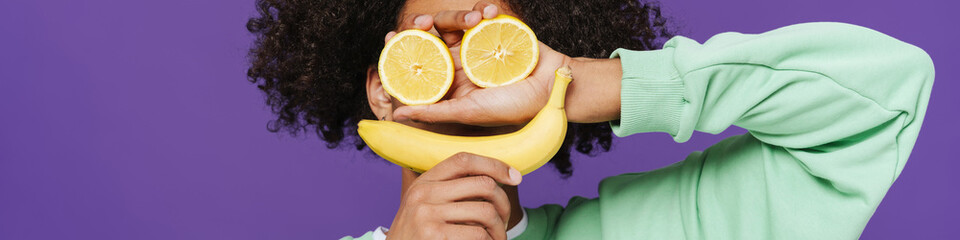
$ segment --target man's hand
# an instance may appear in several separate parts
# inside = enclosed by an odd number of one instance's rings
[[[506,227],[510,214],[510,202],[505,192],[497,183],[516,185],[521,182],[521,174],[515,169],[496,159],[465,153],[459,153],[443,161],[416,178],[403,195],[398,212],[387,235],[387,239],[395,240],[414,239],[483,239],[506,240]]]
[[[473,28],[482,20],[496,17],[500,12],[495,5],[481,1],[475,5],[472,11],[445,11],[432,15],[408,15],[401,22],[400,30],[417,29],[428,31],[434,28],[450,49],[455,67],[455,76],[453,85],[444,100],[434,104],[415,106],[404,106],[395,110],[394,119],[399,121],[406,120],[438,123],[460,123],[483,126],[516,125],[524,123],[533,118],[546,103],[549,97],[556,70],[571,63],[571,58],[552,49],[543,43],[539,43],[539,61],[533,72],[524,80],[510,85],[486,89],[476,86],[466,77],[459,59],[460,45],[465,29]],[[396,33],[392,31],[385,36],[385,41],[389,41]]]

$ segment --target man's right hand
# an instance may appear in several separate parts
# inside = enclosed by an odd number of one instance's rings
[[[387,235],[387,239],[394,240],[417,239],[483,239],[506,240],[506,225],[510,215],[510,202],[505,192],[497,183],[516,185],[521,182],[521,174],[517,170],[498,160],[467,153],[459,153],[438,164],[415,179],[403,195],[398,212]]]

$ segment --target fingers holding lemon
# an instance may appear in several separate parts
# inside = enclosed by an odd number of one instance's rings
[[[564,68],[549,79],[553,84],[531,90],[528,84],[511,85],[527,78],[537,68],[540,55],[540,44],[532,30],[518,19],[504,15],[484,20],[465,32],[457,47],[449,48],[435,36],[418,29],[404,31],[391,37],[385,46],[378,70],[385,89],[388,93],[407,105],[427,105],[414,107],[454,106],[458,102],[479,102],[488,101],[514,106],[528,104],[523,110],[531,110],[536,115],[519,131],[501,135],[478,137],[451,136],[426,131],[395,122],[364,120],[359,123],[358,132],[370,149],[382,157],[401,166],[421,172],[426,171],[450,155],[460,152],[468,152],[491,157],[502,161],[526,174],[542,166],[557,152],[565,137],[567,121],[563,105],[567,86],[570,82],[570,68]],[[456,51],[459,46],[460,66],[470,81],[456,83],[471,85],[465,93],[454,93],[454,99],[431,105],[444,96],[453,83],[454,63],[449,51]],[[498,114],[522,114],[516,109],[498,109]],[[532,103],[546,100],[546,105]],[[540,85],[545,85],[546,81],[535,81]],[[458,84],[457,91],[462,91],[463,87]],[[530,96],[541,96],[546,99]]]
[[[406,105],[422,105],[434,103],[440,100],[450,88],[454,74],[454,62],[447,47],[442,40],[427,32],[417,29],[409,29],[390,37],[381,54],[378,64],[378,72],[386,92]],[[500,15],[495,18],[482,20],[474,27],[466,31],[459,47],[459,60],[466,76],[476,85],[484,88],[508,85],[524,79],[532,72],[537,65],[539,55],[538,42],[534,33],[529,27],[517,18],[506,15]]]

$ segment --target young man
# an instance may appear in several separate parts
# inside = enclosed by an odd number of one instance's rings
[[[335,145],[363,118],[395,121],[432,131],[462,135],[497,134],[515,130],[534,115],[546,101],[554,70],[565,65],[573,68],[573,79],[566,98],[568,119],[579,124],[571,136],[579,151],[599,140],[602,148],[607,124],[618,137],[643,132],[667,132],[679,143],[688,140],[694,130],[715,133],[736,124],[750,133],[729,138],[660,170],[609,177],[600,184],[598,199],[573,198],[566,206],[550,205],[525,209],[520,207],[515,186],[521,181],[518,173],[500,161],[466,153],[454,156],[421,175],[403,168],[401,205],[389,230],[379,227],[359,239],[443,239],[447,238],[532,239],[856,239],[909,157],[922,123],[933,80],[933,64],[925,51],[872,30],[842,23],[814,23],[794,25],[755,35],[729,33],[718,35],[702,44],[680,36],[670,39],[661,50],[651,50],[657,37],[669,37],[657,8],[632,1],[514,1],[494,2],[421,0],[357,6],[348,2],[261,0],[260,15],[247,25],[258,36],[249,77],[264,90],[278,117],[273,130],[315,127],[324,139]],[[405,107],[382,90],[374,63],[385,39],[379,33],[415,28],[438,33],[456,55],[462,31],[498,14],[514,15],[528,23],[542,40],[539,66],[522,84],[485,89],[475,88],[459,73],[448,98],[434,105]],[[552,162],[563,172],[569,173],[568,144]]]

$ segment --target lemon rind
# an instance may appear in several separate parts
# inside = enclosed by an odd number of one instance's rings
[[[531,74],[537,65],[539,58],[539,46],[533,47],[533,61],[521,74],[508,81],[501,84],[494,84],[487,82],[483,82],[476,78],[471,69],[466,65],[466,47],[469,39],[478,32],[476,30],[488,25],[492,24],[509,22],[519,25],[524,32],[528,33],[532,42],[538,45],[539,42],[531,28],[520,20],[515,17],[508,15],[500,15],[491,19],[485,19],[472,28],[466,31],[462,39],[465,41],[461,44],[460,53],[460,59],[465,75],[476,85],[485,88],[509,85],[524,79]]]
[[[378,75],[380,78],[381,84],[386,92],[402,103],[408,105],[422,105],[435,103],[443,97],[452,85],[454,77],[454,64],[449,50],[441,39],[431,33],[417,29],[409,29],[401,32],[397,34],[387,42],[381,52],[378,62]],[[432,43],[433,46],[439,48],[441,54],[447,65],[447,76],[441,90],[434,96],[430,98],[422,100],[412,100],[401,94],[390,84],[389,78],[383,71],[387,58],[386,54],[389,49],[401,39],[411,35],[419,37]]]

